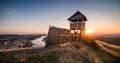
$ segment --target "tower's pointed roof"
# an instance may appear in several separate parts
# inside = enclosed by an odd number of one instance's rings
[[[74,14],[69,18],[68,17],[68,21],[76,22],[77,20],[82,21],[87,21],[87,20],[86,16],[81,13],[81,12],[78,11]]]

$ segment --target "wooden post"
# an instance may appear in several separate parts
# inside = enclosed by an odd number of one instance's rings
[[[58,45],[60,48],[60,42],[59,39],[60,41],[60,36],[58,36]]]
[[[79,38],[78,34],[79,24],[78,15],[77,18],[77,42]]]
[[[81,41],[83,34],[84,27],[83,26],[83,19],[82,17],[81,26],[81,30],[80,37],[80,41]]]

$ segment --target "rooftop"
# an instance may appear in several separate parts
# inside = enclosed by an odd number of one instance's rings
[[[87,21],[87,20],[86,16],[81,13],[81,12],[78,11],[74,14],[69,18],[68,17],[68,21],[77,22],[77,20],[80,21]]]

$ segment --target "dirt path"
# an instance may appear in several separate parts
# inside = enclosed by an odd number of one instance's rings
[[[110,44],[97,40],[95,40],[98,45],[104,50],[116,56],[119,56],[120,58],[120,46],[117,46]]]
[[[31,47],[25,48],[13,49],[1,50],[0,49],[0,53],[3,53],[8,55],[12,55],[13,53],[13,55],[18,54],[22,54],[35,53],[43,52],[51,50],[58,48],[58,46],[50,46],[46,48],[42,47]]]

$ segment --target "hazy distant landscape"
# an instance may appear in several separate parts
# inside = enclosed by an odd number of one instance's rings
[[[96,34],[94,37],[94,39],[97,39],[105,42],[111,44],[120,46],[120,34]]]
[[[22,34],[24,35],[16,34],[1,34],[0,37],[0,49],[6,49],[19,48],[32,47],[33,43],[31,41],[36,39],[42,36],[47,35],[45,34],[24,34],[26,35]]]

